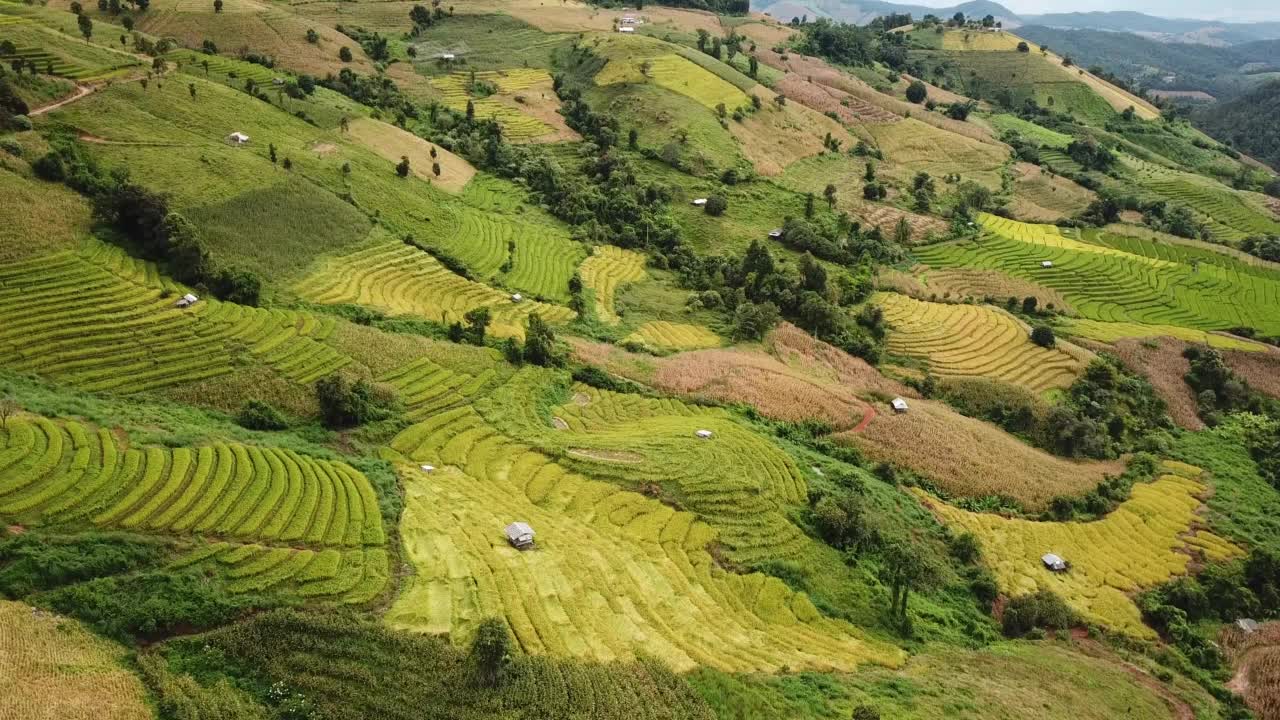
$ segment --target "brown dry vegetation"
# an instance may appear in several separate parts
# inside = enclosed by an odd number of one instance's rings
[[[971,98],[962,95],[942,88],[931,83],[926,80],[904,73],[893,87],[896,92],[902,93],[905,98],[906,89],[912,81],[918,80],[926,86],[927,98],[941,104],[957,104],[971,101]]]
[[[1260,352],[1250,352],[1238,350],[1223,351],[1226,364],[1253,387],[1259,391],[1276,398],[1280,398],[1280,350],[1270,349]]]
[[[1121,462],[1075,462],[1062,459],[1027,445],[992,424],[963,416],[939,402],[917,399],[906,414],[894,414],[885,405],[865,430],[859,433],[843,433],[833,437],[858,448],[871,458],[909,468],[924,476],[948,495],[970,497],[1001,495],[1011,497],[1030,510],[1043,509],[1054,496],[1079,495],[1091,490],[1109,474],[1116,474],[1124,470]]]
[[[1227,686],[1244,698],[1251,709],[1257,714],[1258,720],[1280,720],[1280,621],[1262,624],[1256,632],[1247,635],[1233,626],[1223,631],[1220,642],[1237,673]]]
[[[1010,208],[1017,217],[1028,221],[1051,222],[1065,216],[1074,215],[1086,209],[1090,201],[1095,197],[1094,193],[1061,176],[1045,173],[1040,167],[1026,163],[1018,163],[1013,166],[1015,171],[1013,199]]]
[[[999,304],[1011,296],[1020,300],[1029,296],[1036,297],[1040,308],[1052,304],[1055,309],[1070,313],[1072,309],[1067,301],[1054,290],[1029,281],[1015,278],[993,270],[960,269],[930,270],[924,265],[916,271],[916,286],[923,290],[922,294],[908,290],[906,294],[925,299],[960,299],[972,298],[979,302],[990,296]]]
[[[1118,340],[1113,346],[1115,353],[1129,369],[1146,377],[1160,396],[1167,404],[1170,417],[1181,427],[1191,430],[1201,430],[1204,426],[1198,415],[1195,395],[1183,378],[1189,370],[1189,362],[1181,355],[1187,344],[1182,341],[1166,337],[1155,338]],[[1258,353],[1241,353],[1249,356]]]
[[[730,131],[739,142],[743,153],[752,163],[759,174],[766,176],[778,176],[789,165],[800,159],[820,154],[825,150],[823,143],[826,133],[837,139],[848,148],[856,144],[856,139],[839,123],[799,103],[789,104],[780,108],[772,103],[773,91],[758,85],[752,91],[766,103],[761,110],[750,114],[742,121],[729,124]]]
[[[534,143],[571,142],[581,140],[581,136],[575,131],[569,128],[564,117],[560,112],[560,102],[552,87],[552,83],[549,79],[543,83],[539,83],[517,93],[494,95],[494,99],[553,128],[554,132],[549,132],[528,141]]]
[[[737,33],[757,42],[759,46],[770,47],[786,42],[796,31],[764,16],[760,16],[760,21],[741,24],[735,28]]]
[[[459,193],[474,176],[477,170],[464,159],[411,133],[384,122],[367,118],[361,118],[350,123],[349,135],[356,141],[392,163],[398,163],[403,155],[410,160],[410,170],[414,175],[450,192]],[[434,161],[441,166],[441,173],[438,177],[433,174],[432,166]],[[433,161],[430,152],[434,146],[437,156]]]

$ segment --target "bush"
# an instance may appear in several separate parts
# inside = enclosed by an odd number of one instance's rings
[[[373,397],[372,387],[363,378],[350,385],[342,375],[335,374],[317,381],[315,388],[323,422],[328,427],[334,429],[352,427],[376,418],[379,414],[379,409]]]
[[[1042,590],[1035,593],[1014,598],[1006,605],[1003,617],[1003,632],[1010,637],[1020,637],[1037,628],[1062,630],[1070,627],[1075,621],[1075,615],[1060,596],[1050,591]]]
[[[727,200],[721,196],[714,195],[707,199],[704,209],[706,214],[717,217],[722,215],[727,209]]]
[[[166,553],[164,544],[124,536],[89,533],[68,538],[48,538],[35,533],[29,533],[0,542],[0,596],[23,597],[31,593],[106,576],[133,571],[149,567],[162,560]]]
[[[254,399],[247,402],[238,415],[237,421],[241,426],[251,430],[268,431],[284,430],[288,427],[288,423],[281,413],[268,403]]]
[[[1047,325],[1038,325],[1031,331],[1031,340],[1036,344],[1045,348],[1051,348],[1055,346],[1056,340],[1053,329]]]
[[[927,88],[920,80],[915,80],[911,82],[906,91],[906,97],[908,101],[918,104],[923,102],[927,97]]]

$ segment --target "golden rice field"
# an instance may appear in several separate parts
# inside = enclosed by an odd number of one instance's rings
[[[423,356],[380,377],[378,381],[394,387],[406,409],[406,417],[414,421],[420,421],[435,413],[469,403],[496,378],[496,372],[491,368],[481,370],[473,375],[445,367]]]
[[[289,381],[305,385],[348,364],[350,360],[323,342],[334,326],[334,319],[299,312],[246,307],[205,298],[189,309],[178,309],[173,303],[190,290],[160,275],[155,265],[132,258],[119,249],[90,238],[77,252],[69,251],[0,266],[0,365],[21,372],[37,373],[89,391],[136,392],[223,376],[245,361],[264,363]]]
[[[447,635],[456,643],[465,643],[476,624],[487,615],[502,616],[525,652],[609,661],[648,652],[680,671],[702,665],[733,671],[775,671],[784,667],[850,670],[866,662],[895,666],[903,660],[898,650],[864,638],[848,624],[823,618],[804,594],[793,592],[775,578],[759,574],[741,575],[720,570],[705,548],[710,541],[725,538],[716,521],[709,524],[624,487],[627,475],[651,482],[683,482],[690,506],[717,503],[736,513],[734,498],[753,496],[756,515],[741,514],[740,524],[760,523],[759,511],[780,492],[789,498],[804,493],[796,475],[776,475],[759,449],[742,458],[759,439],[718,414],[682,408],[677,404],[578,388],[578,397],[554,412],[574,418],[569,430],[551,432],[568,448],[562,461],[502,434],[470,406],[440,413],[400,434],[391,444],[416,463],[431,463],[439,469],[427,474],[412,465],[401,465],[407,496],[401,531],[406,553],[418,571],[385,618],[393,628]],[[501,530],[515,519],[529,522],[537,533],[535,550],[521,552],[508,546]],[[743,477],[731,483],[695,470],[715,466],[706,452]],[[717,431],[714,441],[699,440],[692,431],[704,425]],[[672,481],[673,469],[688,475]]]
[[[647,277],[645,270],[646,259],[643,253],[626,250],[613,246],[596,246],[591,256],[584,260],[580,268],[580,274],[584,288],[593,291],[597,317],[603,322],[616,325],[620,320],[615,308],[616,294],[623,285],[640,281]]]
[[[977,270],[961,268],[938,270],[928,270],[918,273],[921,286],[908,293],[919,299],[927,299],[924,294],[944,299],[981,301],[988,298],[1000,303],[1011,297],[1016,298],[1019,303],[1027,296],[1036,297],[1039,308],[1051,306],[1060,311],[1070,313],[1072,308],[1062,295],[1050,288],[992,270]]]
[[[366,476],[345,463],[314,459],[288,450],[222,443],[193,448],[133,447],[105,427],[97,429],[72,421],[60,422],[40,416],[11,417],[0,433],[0,521],[31,526],[53,526],[85,522],[98,527],[181,535],[209,535],[229,538],[340,547],[381,546],[385,538],[377,497]]]
[[[553,132],[553,128],[543,122],[499,101],[496,96],[472,97],[467,86],[471,79],[471,72],[459,71],[448,75],[431,79],[430,83],[440,94],[444,104],[451,109],[460,112],[465,111],[468,101],[472,102],[476,117],[483,119],[494,119],[502,126],[505,137],[515,142],[529,141]],[[550,88],[551,79],[545,70],[525,68],[515,68],[507,70],[474,72],[475,81],[493,84],[501,95],[513,95],[540,85]]]
[[[307,300],[323,304],[350,303],[364,305],[397,315],[413,315],[445,324],[460,322],[468,310],[487,306],[492,314],[491,334],[523,338],[527,315],[537,313],[550,323],[568,322],[575,314],[567,308],[526,299],[514,302],[510,294],[466,279],[450,271],[427,253],[402,243],[389,242],[375,245],[354,253],[324,261],[317,270],[294,287],[294,291]]]
[[[153,715],[140,680],[125,668],[127,653],[124,648],[96,636],[74,621],[19,602],[0,600],[0,702],[0,718],[30,720],[149,720]]]
[[[602,86],[617,84],[642,84],[653,83],[663,88],[686,96],[712,110],[722,103],[729,111],[751,103],[744,92],[725,80],[685,58],[675,54],[666,54],[654,57],[634,58],[613,58],[594,77],[596,84]]]
[[[913,117],[894,123],[868,124],[865,129],[874,138],[875,144],[888,160],[882,169],[905,182],[915,173],[923,171],[939,177],[954,173],[993,189],[1001,187],[1000,171],[1008,153],[1003,147],[938,128]]]
[[[1199,526],[1198,512],[1206,485],[1199,480],[1200,469],[1166,461],[1165,474],[1153,482],[1134,486],[1131,497],[1103,519],[1090,522],[1040,522],[965,511],[933,499],[921,490],[914,490],[948,526],[976,534],[1003,593],[1018,596],[1044,590],[1054,591],[1087,620],[1129,635],[1153,638],[1154,632],[1142,622],[1141,614],[1129,595],[1187,573],[1193,553],[1218,562],[1241,554],[1242,550]],[[1040,559],[1044,553],[1055,553],[1072,564],[1068,572],[1054,573],[1045,568]]]
[[[1243,338],[1173,325],[1152,325],[1130,322],[1108,322],[1079,318],[1070,318],[1063,321],[1061,328],[1064,333],[1102,342],[1110,343],[1126,338],[1145,338],[1170,337],[1190,343],[1198,343],[1225,350],[1238,350],[1248,352],[1268,352],[1267,346]]]
[[[985,377],[1025,387],[1036,392],[1069,386],[1086,365],[1082,360],[1057,348],[1043,348],[1031,342],[1028,330],[1013,316],[987,306],[923,302],[898,294],[877,294],[873,299],[884,311],[885,319],[892,329],[886,346],[891,353],[917,358],[927,363],[932,372],[943,377]]]
[[[997,495],[1011,498],[1030,511],[1044,510],[1055,496],[1080,496],[1097,487],[1109,475],[1119,474],[1124,468],[1123,462],[1071,461],[1033,447],[990,423],[962,415],[943,403],[921,399],[909,399],[910,411],[903,414],[894,414],[882,403],[876,416],[862,431],[837,433],[835,440],[856,447],[873,460],[900,465],[921,474],[949,495],[956,497],[980,498]],[[945,452],[921,451],[925,447],[945,448]]]
[[[642,324],[624,339],[624,342],[636,343],[649,348],[660,350],[690,350],[717,347],[722,344],[721,338],[703,326],[663,321],[650,321]]]
[[[1001,31],[955,30],[945,32],[942,37],[942,49],[950,51],[1017,51],[1017,46],[1021,39],[1010,33]],[[1038,52],[1038,46],[1028,43],[1032,51]]]

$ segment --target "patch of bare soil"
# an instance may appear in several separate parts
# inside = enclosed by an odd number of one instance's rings
[[[568,430],[569,426],[567,422],[561,418],[557,416],[553,416],[551,419],[553,426],[558,430]]]

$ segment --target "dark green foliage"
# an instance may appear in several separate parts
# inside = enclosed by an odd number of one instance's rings
[[[248,429],[263,431],[272,431],[283,430],[288,427],[288,422],[281,413],[268,403],[251,398],[243,407],[237,417],[237,423]]]
[[[89,533],[70,537],[47,536],[37,533],[27,533],[0,541],[0,593],[8,597],[21,598],[38,591],[47,590],[69,584],[150,567],[161,561],[169,552],[162,542],[122,535]]]
[[[1280,236],[1270,235],[1271,236],[1248,237],[1241,242],[1240,249],[1262,259],[1274,262],[1280,262]]]
[[[525,343],[523,350],[523,358],[533,364],[543,366],[553,366],[561,364],[562,360],[561,354],[557,349],[554,331],[536,312],[528,317]]]
[[[230,595],[214,580],[189,571],[178,572],[168,570],[100,578],[64,587],[36,596],[32,601],[84,621],[105,635],[123,640],[130,637],[157,638],[180,632],[198,631],[226,624],[251,607],[262,606],[263,600],[249,595]]]
[[[1116,160],[1116,156],[1108,149],[1100,145],[1096,141],[1087,138],[1074,140],[1067,146],[1066,151],[1068,156],[1086,170],[1106,171],[1110,169]]]
[[[380,417],[384,413],[374,398],[372,388],[367,381],[361,379],[351,384],[343,375],[335,374],[318,380],[315,386],[316,394],[324,424],[328,427],[336,429],[352,427]]]
[[[14,118],[18,116],[27,116],[29,112],[29,107],[17,94],[4,74],[0,70],[0,129],[18,128]],[[0,54],[10,54],[1,52]]]
[[[1045,348],[1051,348],[1055,346],[1056,341],[1053,329],[1047,325],[1038,325],[1033,328],[1030,338],[1035,344]]]
[[[353,56],[349,47],[344,46],[339,49],[339,59],[343,62],[352,62]]]
[[[1059,595],[1047,590],[1040,590],[1035,593],[1012,598],[1005,607],[1003,617],[1003,632],[1010,637],[1021,637],[1036,628],[1061,630],[1069,628],[1075,621],[1075,615]]]
[[[1184,378],[1196,395],[1200,417],[1213,426],[1221,421],[1225,413],[1240,412],[1263,413],[1276,410],[1276,404],[1253,390],[1226,365],[1220,353],[1215,348],[1192,346],[1185,349],[1183,355],[1189,360],[1190,368]]]
[[[471,344],[479,346],[484,344],[487,328],[491,322],[491,312],[488,307],[482,306],[473,309],[464,314],[466,325],[464,337]]]
[[[1039,432],[1038,444],[1060,455],[1070,457],[1113,458],[1138,447],[1154,432],[1170,428],[1171,424],[1165,412],[1165,404],[1146,380],[1125,370],[1116,358],[1104,355],[1090,364],[1083,375],[1071,385],[1064,400],[1050,410]]]
[[[909,85],[905,92],[906,98],[910,102],[918,104],[923,102],[927,97],[927,88],[920,80],[913,80]]]
[[[708,198],[704,208],[705,213],[712,216],[722,216],[728,207],[727,201],[723,196],[717,195],[713,195]]]
[[[490,617],[482,621],[477,628],[469,649],[467,659],[476,682],[484,687],[497,688],[503,683],[505,670],[510,661],[511,638],[505,623],[497,618]]]

